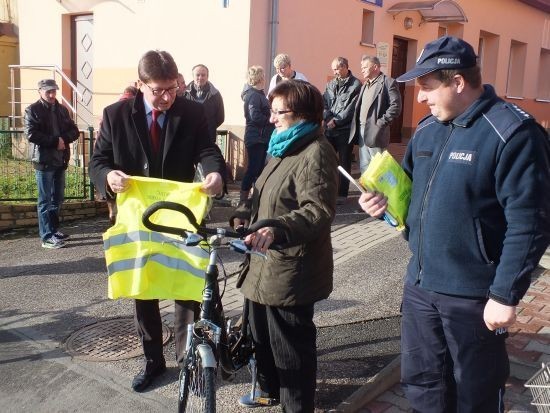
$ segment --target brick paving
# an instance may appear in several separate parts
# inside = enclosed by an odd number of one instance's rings
[[[506,386],[505,401],[506,411],[510,413],[531,412],[537,411],[535,406],[530,405],[532,398],[530,389],[524,387],[525,382],[540,368],[542,362],[550,362],[550,270],[539,267],[534,271],[532,284],[524,298],[517,307],[518,321],[509,331],[510,336],[507,341],[507,346],[511,362],[511,375]],[[400,388],[400,384],[396,384],[375,399],[364,406],[358,413],[377,413],[412,412]]]

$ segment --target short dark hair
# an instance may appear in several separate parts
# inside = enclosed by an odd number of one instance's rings
[[[479,66],[474,66],[469,68],[453,69],[444,69],[438,70],[434,73],[439,81],[448,86],[456,75],[461,75],[464,79],[471,87],[475,89],[479,88],[482,84],[482,80],[481,71]]]
[[[323,119],[323,110],[324,108],[322,95],[318,89],[308,82],[300,80],[291,79],[280,82],[269,94],[269,102],[271,103],[275,97],[280,97],[285,100],[286,106],[296,114],[299,118],[319,124],[321,124]]]
[[[177,80],[178,76],[178,68],[172,56],[167,51],[154,50],[150,50],[143,55],[140,60],[138,66],[138,76],[141,81],[145,83],[152,81],[164,81]]]

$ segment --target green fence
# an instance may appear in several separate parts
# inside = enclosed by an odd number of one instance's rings
[[[34,169],[30,160],[30,145],[23,131],[10,129],[7,118],[0,118],[0,202],[13,201],[37,201],[37,190]],[[71,160],[66,175],[65,199],[94,200],[94,189],[87,174],[87,167],[93,148],[94,129],[90,127],[86,132],[81,130],[79,139],[71,144]],[[217,130],[217,143],[226,159],[229,153],[228,130]]]
[[[0,202],[7,201],[37,201],[37,190],[34,169],[30,160],[30,146],[23,130],[10,130],[3,117],[0,121]],[[93,189],[87,175],[87,166],[93,143],[90,138],[93,134],[93,128],[87,131],[81,131],[79,139],[71,144],[71,160],[66,172],[65,199],[93,199]]]

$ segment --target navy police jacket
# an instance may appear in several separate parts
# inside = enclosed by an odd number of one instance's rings
[[[402,165],[413,182],[411,201],[407,220],[408,242],[413,255],[409,263],[405,282],[439,293],[468,297],[489,297],[503,304],[516,305],[529,287],[531,274],[548,245],[550,237],[550,169],[548,136],[532,117],[516,106],[497,97],[493,88],[485,84],[485,92],[465,112],[450,122],[439,122],[433,115],[421,120],[409,145]]]

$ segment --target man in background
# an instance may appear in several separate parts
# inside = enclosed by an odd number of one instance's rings
[[[32,159],[38,190],[38,198],[37,207],[40,239],[42,247],[49,249],[56,249],[64,247],[69,236],[59,230],[59,216],[61,207],[64,200],[65,180],[65,172],[68,166],[70,155],[69,144],[79,138],[79,131],[77,126],[70,116],[68,109],[57,101],[56,94],[59,88],[54,79],[43,79],[38,82],[38,91],[40,99],[26,108],[24,118],[26,135],[32,145]]]
[[[305,75],[292,69],[290,57],[286,54],[281,53],[277,55],[274,59],[273,63],[277,73],[273,76],[269,84],[268,93],[280,82],[284,80],[294,79],[299,80],[308,81]]]
[[[360,173],[365,171],[374,155],[383,151],[389,145],[390,137],[390,123],[400,115],[402,107],[399,89],[395,80],[381,72],[379,59],[373,56],[363,55],[361,62],[361,70],[365,81],[356,104],[350,131],[349,142],[359,145]]]
[[[184,96],[186,91],[186,83],[183,74],[179,73],[178,72],[178,76],[177,83],[178,85],[177,96]]]
[[[204,106],[208,124],[208,135],[212,143],[216,143],[216,138],[217,128],[225,121],[224,106],[222,97],[219,91],[209,80],[209,70],[204,64],[199,64],[192,67],[193,81],[187,87],[185,97],[192,101],[200,103]]]
[[[325,135],[334,148],[338,155],[340,165],[349,173],[351,172],[352,154],[353,144],[349,143],[349,138],[352,119],[357,98],[361,88],[361,83],[350,71],[348,65],[348,60],[343,57],[337,57],[332,61],[331,68],[335,77],[327,83],[323,97],[324,101],[324,113]],[[349,182],[347,178],[339,173],[339,184],[337,204],[343,204],[347,198],[349,189]]]

